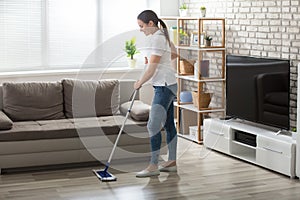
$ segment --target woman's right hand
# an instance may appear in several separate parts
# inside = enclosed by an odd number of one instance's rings
[[[139,81],[138,79],[134,84],[134,89],[137,90],[141,88],[142,86]]]

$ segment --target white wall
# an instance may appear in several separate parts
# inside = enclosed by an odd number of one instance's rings
[[[178,16],[179,14],[178,7],[179,9],[179,2],[175,0],[160,0],[160,15],[165,16]]]
[[[178,16],[179,14],[178,10],[179,6],[179,1],[177,0],[149,0],[148,3],[148,8],[154,11],[160,16]]]

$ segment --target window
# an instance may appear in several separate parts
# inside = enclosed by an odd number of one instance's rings
[[[118,0],[0,0],[0,72],[13,71],[55,69],[78,68],[100,43],[120,33],[137,28],[136,21],[136,17],[139,12],[147,7],[147,0],[130,0],[126,1]]]
[[[24,1],[16,0],[2,0],[0,3],[0,71],[12,71],[21,66],[24,68],[35,66],[41,66],[41,55],[42,43],[41,26],[42,28],[41,14],[42,6],[41,1],[37,0]]]
[[[96,0],[49,0],[47,5],[48,9],[48,39],[48,65],[61,67],[66,66],[74,66],[82,64],[90,52],[94,50],[97,44],[97,4]]]

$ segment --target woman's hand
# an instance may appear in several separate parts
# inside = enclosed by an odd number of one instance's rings
[[[137,80],[134,84],[134,89],[137,90],[141,88],[143,86],[141,85],[139,80]]]

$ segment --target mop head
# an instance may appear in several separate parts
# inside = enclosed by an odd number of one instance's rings
[[[100,170],[93,170],[93,171],[98,178],[102,181],[104,182],[115,181],[118,179],[113,175],[111,173],[107,172],[107,170],[102,169]]]

